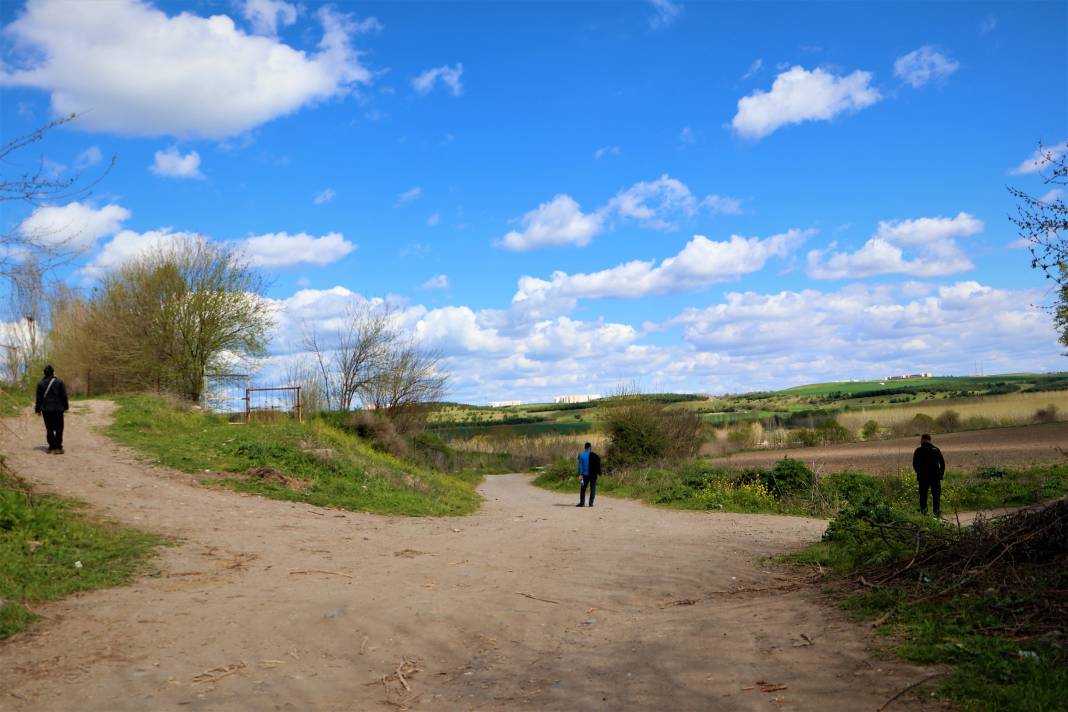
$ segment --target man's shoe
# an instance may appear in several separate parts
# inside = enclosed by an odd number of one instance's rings
[[[56,454],[60,455],[64,454],[64,449],[61,447],[55,449],[54,454]]]
[[[47,449],[46,454],[48,454],[50,455],[55,453],[55,449],[50,447],[50,448]]]
[[[585,504],[581,503],[579,503],[574,506],[578,507],[585,507]]]

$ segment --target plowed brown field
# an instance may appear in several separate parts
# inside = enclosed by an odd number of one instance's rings
[[[1044,424],[954,433],[934,436],[934,442],[942,450],[949,469],[972,469],[989,466],[1020,466],[1068,463],[1068,422]],[[913,450],[919,443],[918,437],[805,448],[779,449],[736,453],[722,459],[732,467],[767,466],[786,456],[802,460],[816,471],[829,472],[851,469],[878,474],[895,473],[901,470],[910,470]]]

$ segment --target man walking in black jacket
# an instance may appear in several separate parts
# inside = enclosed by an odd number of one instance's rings
[[[913,460],[913,467],[917,477],[919,489],[920,514],[927,514],[927,495],[930,488],[933,501],[934,517],[941,517],[940,506],[941,483],[945,470],[945,462],[940,450],[934,446],[930,434],[922,434],[921,439],[921,445],[914,451]]]
[[[44,377],[38,384],[36,390],[35,412],[43,416],[48,444],[48,454],[64,454],[63,445],[64,414],[69,408],[67,391],[64,382],[56,377],[52,365],[44,367]]]

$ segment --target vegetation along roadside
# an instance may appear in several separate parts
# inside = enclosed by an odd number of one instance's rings
[[[26,483],[9,472],[0,461],[0,640],[9,637],[26,628],[39,617],[31,611],[35,604],[61,598],[69,594],[124,584],[141,571],[157,547],[167,542],[163,537],[129,528],[86,514],[79,502],[53,495],[37,493]]]

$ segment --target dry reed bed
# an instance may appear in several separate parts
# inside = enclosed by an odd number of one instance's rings
[[[1053,405],[1062,413],[1068,415],[1068,391],[1051,391],[1047,392],[1023,393],[930,401],[921,404],[897,406],[891,408],[854,410],[840,414],[837,419],[842,426],[858,432],[868,420],[875,420],[883,428],[906,423],[918,414],[924,414],[934,418],[948,410],[956,411],[963,421],[970,417],[983,417],[1001,425],[1021,425],[1031,422],[1037,410]]]

